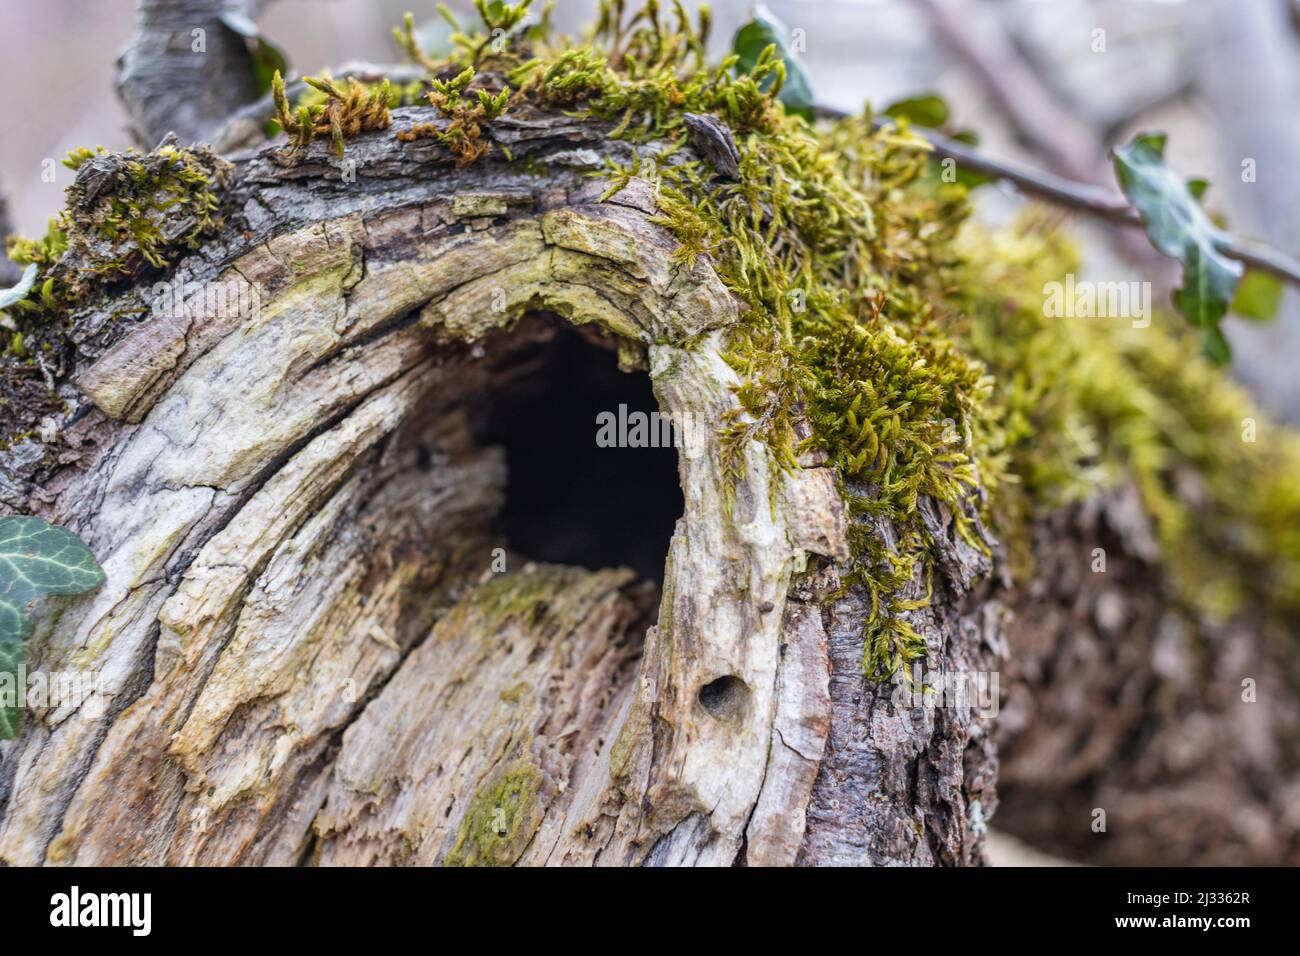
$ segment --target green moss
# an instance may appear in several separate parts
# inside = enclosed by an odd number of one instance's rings
[[[1132,328],[1128,321],[1047,318],[1043,313],[1043,285],[1079,268],[1073,250],[1037,216],[1029,216],[1016,228],[993,234],[970,228],[958,244],[967,255],[957,275],[957,300],[969,318],[963,333],[969,349],[986,363],[992,382],[981,448],[997,529],[1024,556],[1023,527],[1033,513],[1074,501],[1121,482],[1132,482],[1141,496],[1177,593],[1188,606],[1214,620],[1245,610],[1282,622],[1300,613],[1300,436],[1269,423],[1240,388],[1200,357],[1198,345],[1178,323],[1156,319],[1146,328]]]
[[[349,85],[354,83],[363,93],[367,99],[373,97],[381,102],[389,109],[407,106],[423,105],[426,101],[426,95],[429,87],[426,82],[418,80],[405,83],[390,83],[386,81],[372,82],[349,79]],[[314,113],[327,107],[333,97],[316,86],[309,86],[296,98],[292,115],[296,117],[298,110],[305,107]],[[278,119],[274,121],[276,133],[283,131]]]
[[[9,312],[0,335],[4,347],[0,362],[0,396],[13,404],[16,414],[6,417],[0,442],[9,441],[55,409],[53,399],[42,398],[35,383],[48,392],[47,380],[63,368],[73,312],[116,283],[169,267],[221,227],[220,196],[227,184],[230,165],[202,146],[182,149],[166,143],[151,153],[104,154],[102,150],[74,150],[64,163],[79,173],[67,193],[67,206],[41,239],[7,238],[7,255],[19,265],[36,264],[39,278],[28,295]]]
[[[353,78],[342,87],[328,76],[318,78],[306,77],[303,81],[318,95],[301,101],[295,111],[290,109],[282,77],[278,70],[272,76],[272,97],[276,112],[275,121],[290,137],[289,159],[295,159],[317,136],[328,136],[338,157],[343,157],[345,140],[353,138],[363,132],[387,129],[390,123],[389,110],[394,92],[386,79],[376,86],[364,86]]]
[[[444,866],[510,866],[519,859],[540,822],[541,814],[536,799],[542,780],[541,770],[532,762],[521,758],[508,765],[477,793],[461,821],[456,841],[444,861]]]
[[[937,178],[922,143],[902,128],[871,129],[870,116],[814,125],[786,113],[778,101],[785,65],[769,50],[747,75],[736,75],[734,57],[711,66],[704,59],[710,19],[650,1],[629,14],[620,0],[602,0],[594,33],[583,43],[555,40],[522,17],[529,4],[478,3],[481,25],[457,24],[450,58],[437,61],[418,48],[409,18],[398,42],[429,77],[404,92],[380,86],[318,87],[294,117],[279,95],[281,120],[302,143],[327,132],[337,143],[362,129],[385,127],[388,107],[423,89],[450,122],[428,126],[465,163],[485,155],[483,123],[526,103],[612,123],[612,136],[662,144],[657,154],[608,171],[610,196],[636,176],[655,182],[662,224],[678,238],[680,262],[707,259],[744,308],[725,355],[740,377],[737,412],[725,424],[726,468],[738,479],[742,451],[751,440],[767,445],[778,468],[795,468],[800,453],[818,450],[836,471],[853,521],[846,584],[861,584],[873,598],[864,641],[864,669],[879,679],[925,650],[907,618],[927,603],[937,548],[919,514],[922,499],[942,502],[966,543],[984,549],[977,517],[1026,561],[1023,530],[1033,515],[1131,480],[1152,518],[1172,579],[1190,606],[1220,617],[1252,604],[1290,614],[1300,606],[1300,442],[1269,426],[1221,373],[1206,366],[1169,322],[1139,330],[1043,316],[1043,284],[1075,268],[1073,254],[1057,234],[1031,219],[1020,228],[989,235],[969,225],[966,186]],[[110,203],[96,225],[106,246],[92,257],[100,279],[130,269],[134,257],[164,263],[170,255]],[[726,182],[685,152],[685,113],[714,113],[732,129],[740,159],[740,178]],[[481,599],[501,613],[538,614],[538,583],[514,574],[482,589]],[[63,222],[50,236],[19,251],[45,268],[82,240]],[[207,187],[184,176],[175,204],[189,209]],[[1240,440],[1246,417],[1260,421],[1257,443]],[[148,175],[127,191],[157,195]],[[807,420],[812,435],[799,441],[795,424]],[[54,304],[65,293],[56,274]]]
[[[510,101],[510,90],[508,86],[496,92],[482,87],[473,90],[474,96],[469,96],[471,83],[477,78],[474,66],[469,66],[453,78],[446,80],[434,79],[427,95],[429,102],[450,122],[444,125],[432,124],[419,124],[399,132],[397,137],[405,142],[428,137],[444,144],[457,159],[457,165],[461,167],[469,165],[489,152],[489,143],[482,138],[482,126],[504,114]]]
[[[925,649],[907,617],[928,603],[936,548],[918,513],[921,498],[942,502],[966,543],[985,549],[975,518],[1015,543],[1031,515],[1129,479],[1139,487],[1182,592],[1201,609],[1228,614],[1250,596],[1293,603],[1300,574],[1295,440],[1272,434],[1268,444],[1242,445],[1240,419],[1257,415],[1222,375],[1200,363],[1190,345],[1162,327],[1128,334],[1043,317],[1042,284],[1074,267],[1061,238],[1040,227],[989,237],[969,228],[966,186],[944,183],[907,127],[872,131],[868,116],[814,127],[786,113],[777,102],[785,67],[770,51],[748,75],[735,75],[733,57],[711,67],[705,62],[708,10],[693,24],[680,6],[647,2],[629,15],[619,0],[604,0],[589,42],[552,44],[535,31],[494,52],[491,66],[519,91],[515,99],[616,123],[612,136],[667,144],[654,159],[607,170],[610,197],[635,176],[655,181],[662,223],[677,236],[683,263],[705,257],[746,307],[726,356],[740,376],[739,411],[727,424],[728,471],[739,478],[742,450],[750,439],[766,443],[780,467],[793,468],[800,452],[818,449],[836,470],[853,521],[847,584],[863,584],[873,599],[864,642],[864,670],[884,678]],[[686,112],[715,113],[732,129],[740,156],[739,181],[719,181],[708,166],[682,159]],[[448,62],[435,63],[416,49],[408,22],[407,53],[439,75],[483,66],[483,32],[462,38]],[[1204,476],[1208,507],[1191,508],[1175,487],[1180,469]],[[799,443],[794,424],[806,416],[813,435]],[[889,541],[879,533],[882,520],[895,532]]]
[[[546,612],[558,589],[573,577],[571,569],[550,565],[534,565],[525,570],[495,576],[475,589],[469,601],[457,605],[465,607],[467,612],[482,617],[490,623],[483,628],[487,632],[496,632],[507,618],[521,618],[530,626],[535,625]]]
[[[43,282],[33,289],[20,312],[30,314],[63,312],[101,286],[134,275],[146,268],[163,269],[221,227],[220,194],[227,184],[230,165],[202,146],[182,149],[167,144],[146,155],[74,151],[64,163],[80,173],[68,192],[67,208],[53,221],[42,239],[8,238],[7,253],[15,263],[38,265]]]

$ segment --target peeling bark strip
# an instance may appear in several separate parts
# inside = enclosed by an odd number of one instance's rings
[[[992,792],[992,754],[980,720],[939,713],[889,714],[888,692],[861,677],[861,631],[869,600],[856,586],[828,605],[848,556],[845,517],[831,472],[814,464],[784,473],[759,442],[747,445],[729,509],[719,427],[736,408],[736,374],[722,356],[739,307],[706,262],[679,264],[644,180],[599,204],[603,183],[584,176],[633,148],[604,138],[604,127],[522,110],[490,131],[533,171],[497,159],[457,171],[441,146],[374,134],[349,144],[355,182],[316,143],[297,166],[280,167],[272,150],[236,161],[231,226],[177,268],[196,287],[183,310],[150,315],[150,289],[131,289],[79,316],[70,412],[49,426],[50,440],[15,444],[1,487],[5,509],[34,512],[77,531],[102,562],[108,584],[42,626],[30,644],[36,668],[99,672],[106,704],[99,716],[70,707],[34,712],[22,738],[0,747],[0,860],[21,864],[563,863],[602,864],[976,863]],[[555,334],[551,314],[576,325],[649,373],[662,412],[705,427],[678,454],[685,511],[670,542],[660,604],[626,572],[531,565],[496,578],[488,572],[506,480],[502,451],[475,438],[481,397],[529,372],[528,354]],[[937,667],[989,668],[998,632],[989,614],[962,614],[962,600],[986,566],[936,512],[928,518],[947,549],[936,573],[936,607],[914,615]],[[209,310],[204,290],[213,283],[249,286],[256,309]],[[429,119],[425,110],[397,110],[395,128]]]

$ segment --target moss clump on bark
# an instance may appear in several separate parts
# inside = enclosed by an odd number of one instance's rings
[[[482,126],[502,115],[511,99],[508,86],[495,94],[484,89],[476,90],[473,98],[464,95],[475,76],[474,68],[468,67],[450,80],[435,80],[427,95],[428,100],[449,122],[441,126],[434,124],[420,124],[398,133],[398,138],[407,141],[423,138],[431,138],[443,143],[456,158],[458,167],[467,166],[488,153],[491,147],[482,137]]]
[[[63,404],[53,395],[53,382],[63,373],[68,351],[67,337],[75,310],[116,283],[166,268],[221,228],[220,197],[227,184],[230,165],[204,147],[179,148],[168,141],[149,153],[106,154],[102,149],[72,151],[64,163],[78,174],[68,190],[65,210],[50,222],[46,236],[35,239],[12,236],[7,239],[7,254],[16,264],[37,266],[38,278],[28,295],[10,310],[0,358],[0,405],[11,411],[0,428],[0,447],[6,447],[45,415],[60,410]]]
[[[7,240],[7,254],[16,264],[38,266],[38,283],[15,309],[21,331],[38,332],[43,326],[58,326],[76,306],[111,283],[136,276],[148,269],[162,270],[222,227],[219,193],[226,188],[230,165],[202,146],[181,149],[167,142],[148,155],[107,153],[85,149],[74,150],[64,162],[78,174],[68,189],[65,210],[49,223],[46,236],[34,240],[12,235]]]
[[[1176,590],[1189,607],[1215,620],[1246,610],[1281,623],[1300,614],[1300,435],[1267,421],[1232,379],[1200,357],[1197,342],[1177,322],[1155,320],[1146,328],[1134,328],[1128,320],[1048,318],[1043,311],[1043,287],[1078,268],[1077,257],[1060,235],[1031,214],[1015,228],[993,233],[969,227],[956,245],[964,258],[955,275],[956,301],[966,316],[965,345],[986,364],[992,382],[981,454],[998,531],[1014,545],[1033,511],[1064,505],[1125,481],[1137,487]]]
[[[540,822],[542,814],[536,804],[536,798],[542,783],[542,772],[532,761],[521,758],[509,764],[487,785],[478,792],[461,821],[456,841],[444,860],[444,866],[510,866],[519,859]]]
[[[290,136],[291,143],[288,155],[295,158],[318,136],[328,136],[337,156],[343,157],[346,141],[364,132],[387,129],[390,122],[389,109],[395,93],[386,80],[376,85],[366,86],[351,78],[342,87],[329,77],[304,79],[308,86],[316,95],[300,101],[296,112],[290,109],[283,80],[278,70],[272,77],[272,96],[276,111],[276,121],[280,128]]]
[[[732,57],[711,68],[704,59],[708,15],[693,24],[677,4],[670,15],[652,1],[627,17],[620,2],[601,2],[597,29],[586,43],[551,45],[536,32],[494,53],[493,74],[474,78],[488,91],[517,86],[516,99],[616,123],[611,136],[666,144],[652,160],[609,171],[612,195],[635,175],[655,181],[662,223],[678,237],[683,262],[705,256],[747,308],[728,355],[742,379],[739,412],[728,425],[728,446],[737,453],[750,439],[766,443],[783,467],[794,467],[800,453],[819,451],[836,469],[852,515],[889,520],[897,540],[884,542],[866,520],[855,525],[850,581],[864,584],[874,597],[863,653],[866,672],[882,678],[925,650],[906,618],[926,602],[902,599],[909,583],[929,580],[936,547],[917,510],[923,496],[944,504],[967,544],[985,548],[977,518],[1014,540],[1030,515],[1127,480],[1136,483],[1156,528],[1172,577],[1190,604],[1217,617],[1253,599],[1287,609],[1300,600],[1300,443],[1275,429],[1264,444],[1241,442],[1243,423],[1260,415],[1223,374],[1207,366],[1171,322],[1133,331],[1089,320],[1046,318],[1042,285],[1076,268],[1074,254],[1054,231],[1033,224],[988,237],[970,225],[966,186],[942,181],[905,124],[873,131],[867,116],[814,126],[785,112],[778,102],[785,67],[771,50],[741,76]],[[734,182],[685,154],[687,113],[713,113],[733,132],[741,173]],[[475,68],[479,44],[470,37],[440,70]],[[1200,476],[1200,500],[1188,500],[1188,475]],[[794,426],[805,415],[813,434],[799,442]]]

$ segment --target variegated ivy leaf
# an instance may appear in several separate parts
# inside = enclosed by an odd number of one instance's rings
[[[36,263],[32,263],[27,266],[18,283],[10,289],[0,289],[0,311],[24,299],[34,284],[38,271]]]
[[[1121,188],[1138,209],[1150,241],[1161,253],[1179,259],[1183,265],[1183,284],[1173,295],[1174,304],[1190,323],[1202,331],[1203,351],[1214,362],[1226,362],[1231,355],[1219,327],[1233,296],[1244,267],[1221,252],[1228,236],[1206,215],[1198,198],[1205,190],[1204,181],[1187,182],[1164,163],[1165,136],[1145,134],[1112,151]]]
[[[26,688],[19,686],[20,673],[25,657],[25,642],[32,629],[31,605],[46,596],[74,595],[92,590],[104,582],[104,574],[91,553],[75,534],[35,517],[0,517],[0,738],[13,739],[21,725],[21,697]]]

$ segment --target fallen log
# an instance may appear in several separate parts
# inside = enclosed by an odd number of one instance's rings
[[[494,157],[458,169],[443,146],[384,133],[356,138],[342,163],[318,141],[290,164],[274,146],[235,160],[225,201],[234,214],[163,280],[122,287],[76,317],[61,394],[69,407],[10,448],[4,506],[74,529],[101,561],[107,584],[40,624],[31,644],[36,667],[98,672],[103,686],[95,706],[32,713],[22,737],[0,750],[0,859],[19,864],[565,863],[600,864],[979,863],[983,820],[993,807],[991,744],[978,713],[893,713],[889,692],[863,675],[863,627],[872,598],[856,584],[829,601],[849,554],[847,517],[830,470],[811,457],[782,469],[762,442],[746,442],[740,479],[731,486],[720,443],[738,379],[721,354],[740,307],[705,260],[681,265],[647,183],[635,179],[605,203],[591,173],[639,148],[605,137],[607,126],[521,109],[493,124]],[[495,399],[542,377],[538,401],[572,387],[544,358],[580,333],[599,359],[650,382],[658,410],[692,427],[675,464],[683,510],[667,543],[662,580],[637,581],[635,573],[535,563],[508,548],[498,522],[511,490],[502,446],[492,442]],[[987,557],[956,536],[945,508],[927,505],[946,553],[939,600],[914,617],[936,667],[991,670],[998,639],[996,604],[963,601],[988,568]],[[395,110],[394,133],[427,120],[430,109]]]

